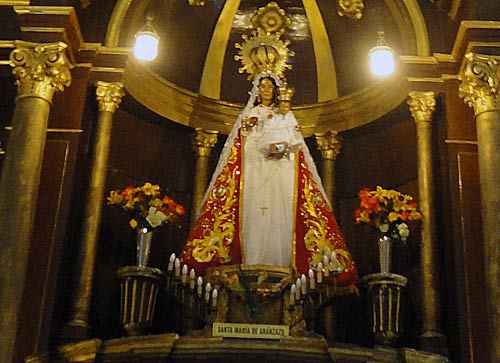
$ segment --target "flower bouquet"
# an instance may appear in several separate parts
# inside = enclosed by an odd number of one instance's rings
[[[180,216],[185,215],[185,208],[180,204],[176,203],[173,199],[166,195],[161,197],[160,187],[147,182],[142,186],[137,187],[129,186],[121,190],[112,190],[108,198],[108,205],[115,205],[121,207],[130,218],[129,223],[130,227],[134,229],[146,229],[151,230],[164,224],[169,223],[178,224]]]
[[[365,223],[375,228],[382,234],[394,239],[398,239],[404,242],[409,235],[409,230],[408,226],[405,222],[411,220],[420,220],[422,216],[417,209],[417,202],[413,200],[412,196],[404,194],[395,190],[386,190],[379,186],[374,191],[367,188],[363,189],[358,192],[358,196],[360,200],[360,206],[355,212],[356,224]]]
[[[391,257],[393,240],[400,240],[405,242],[409,235],[409,228],[405,221],[414,220],[420,220],[422,216],[417,209],[417,204],[410,195],[407,195],[395,190],[387,190],[377,185],[376,190],[364,189],[360,190],[358,194],[360,201],[360,206],[355,212],[356,224],[365,223],[375,228],[380,234],[378,243],[379,253],[380,273],[389,273],[391,265],[392,255]]]
[[[112,190],[108,198],[108,205],[115,205],[120,207],[130,217],[129,224],[132,229],[136,230],[137,234],[137,265],[140,267],[145,267],[148,261],[152,238],[153,229],[167,223],[171,223],[178,225],[180,217],[185,214],[185,208],[166,195],[161,197],[160,187],[147,182],[142,186],[136,187],[128,186],[122,190]]]

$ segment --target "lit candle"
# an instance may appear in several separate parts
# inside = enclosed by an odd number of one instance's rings
[[[332,252],[331,257],[331,267],[333,272],[336,272],[338,269],[338,261],[335,252]]]
[[[189,276],[190,276],[190,280],[189,285],[191,290],[194,290],[196,282],[196,274],[194,269],[192,268],[191,268]]]
[[[205,301],[207,304],[210,298],[211,286],[210,282],[207,282],[206,286],[205,287]]]
[[[324,258],[323,265],[324,263],[325,270],[324,274],[325,278],[328,278],[329,276],[329,260],[327,255],[325,255]]]
[[[200,298],[202,294],[203,284],[203,279],[200,275],[197,280],[197,294]]]
[[[212,308],[216,308],[217,304],[217,302],[218,292],[216,288],[214,288],[212,292]]]
[[[168,272],[172,272],[173,268],[173,265],[176,257],[175,253],[172,253],[169,259],[168,268],[167,267]]]
[[[180,261],[177,257],[174,262],[175,272],[175,276],[178,277],[180,276]]]
[[[185,263],[182,268],[182,275],[181,280],[182,284],[186,284],[187,282],[188,267]]]
[[[323,266],[322,262],[319,262],[317,266],[317,281],[320,285],[322,283],[323,279]]]
[[[307,291],[307,283],[306,276],[303,274],[302,274],[300,279],[301,281],[301,293],[302,295],[306,295]]]
[[[294,305],[295,303],[296,286],[295,284],[292,284],[290,292],[290,305]]]
[[[301,282],[300,278],[297,278],[295,285],[296,285],[296,300],[300,300],[301,286]]]
[[[315,289],[315,278],[314,273],[312,269],[309,269],[308,274],[310,286],[310,289],[313,290]]]

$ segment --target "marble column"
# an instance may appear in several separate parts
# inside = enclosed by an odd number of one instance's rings
[[[464,65],[460,73],[462,82],[459,89],[461,96],[469,107],[473,108],[475,117],[478,143],[478,155],[481,195],[481,207],[485,263],[487,307],[488,311],[490,335],[491,362],[500,362],[500,167],[500,65],[500,57],[486,56],[470,53],[465,56]]]
[[[322,181],[325,192],[332,206],[332,210],[336,207],[335,190],[335,161],[341,150],[342,139],[338,132],[332,130],[325,133],[318,133],[314,134],[318,150],[320,151],[322,158]]]
[[[0,362],[12,362],[17,331],[18,322],[21,318],[19,312],[24,286],[29,255],[31,235],[33,227],[49,114],[54,93],[62,90],[71,84],[70,64],[65,54],[66,45],[62,43],[39,44],[17,41],[16,48],[10,53],[10,61],[17,84],[17,97],[12,122],[12,130],[10,134],[4,161],[0,183],[0,348]]]
[[[191,218],[191,226],[195,223],[198,210],[203,199],[205,191],[206,191],[208,184],[209,157],[213,148],[216,144],[218,139],[218,131],[206,130],[199,128],[195,128],[196,132],[193,139],[193,147],[196,155],[195,178],[194,176],[193,196]]]
[[[108,162],[113,116],[119,106],[124,95],[123,86],[120,82],[112,83],[97,81],[96,96],[98,103],[98,116],[95,143],[92,154],[92,160],[83,222],[79,250],[77,282],[73,303],[71,320],[66,324],[63,334],[68,340],[78,340],[86,338],[90,328],[88,316],[91,298],[97,246],[100,226],[102,206],[105,198],[105,185]]]
[[[412,116],[416,124],[419,197],[419,206],[422,216],[420,251],[420,277],[422,288],[422,321],[421,344],[422,349],[436,353],[446,354],[446,341],[440,327],[441,313],[439,287],[439,274],[438,247],[435,206],[436,202],[434,170],[433,129],[433,123],[432,118],[436,104],[434,92],[410,92],[408,104]]]

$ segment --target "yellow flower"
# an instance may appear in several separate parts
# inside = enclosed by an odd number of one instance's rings
[[[394,212],[391,212],[389,213],[387,218],[389,222],[393,222],[397,220],[399,217],[398,213]]]
[[[130,225],[132,229],[135,229],[136,228],[138,224],[136,220],[134,219],[130,219],[129,224]]]
[[[152,185],[151,183],[147,182],[140,188],[145,194],[145,195],[149,195],[156,196],[160,194],[160,189],[159,185]]]
[[[163,206],[163,202],[162,199],[157,198],[153,198],[149,203],[149,205],[158,209],[159,209]]]
[[[123,200],[123,198],[120,191],[118,190],[114,190],[110,192],[110,196],[107,198],[108,202],[109,205],[120,204]]]

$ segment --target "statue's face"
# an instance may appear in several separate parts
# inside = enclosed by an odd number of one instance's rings
[[[271,105],[273,101],[274,91],[274,85],[270,79],[266,78],[265,78],[260,81],[258,88],[261,101],[262,104],[267,106]]]
[[[279,108],[280,114],[285,115],[290,111],[291,107],[291,103],[288,101],[281,101],[279,104]]]

